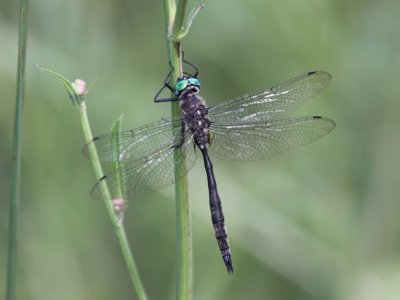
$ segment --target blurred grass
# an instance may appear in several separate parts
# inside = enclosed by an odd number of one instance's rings
[[[206,178],[200,163],[189,174],[194,236],[195,299],[361,299],[397,299],[400,292],[400,225],[399,178],[400,160],[398,81],[400,74],[399,1],[389,0],[377,2],[353,1],[207,1],[183,45],[186,58],[200,66],[203,96],[212,104],[278,83],[309,70],[327,70],[334,76],[331,84],[319,97],[299,110],[295,115],[318,114],[331,117],[338,123],[335,131],[317,143],[275,158],[260,162],[229,162],[213,160],[225,214],[237,272],[233,277],[226,275],[214,240],[207,201]],[[88,99],[89,113],[95,133],[107,132],[113,120],[123,112],[125,116],[125,128],[133,128],[169,115],[169,105],[152,104],[152,98],[160,86],[168,69],[164,37],[162,3],[137,1],[74,1],[63,2],[40,0],[31,3],[29,36],[23,164],[18,295],[20,299],[53,299],[56,292],[58,299],[109,299],[134,297],[125,268],[103,205],[89,198],[90,187],[95,181],[89,162],[80,153],[83,140],[77,115],[72,111],[61,87],[37,70],[36,64],[59,71],[71,78],[78,77],[90,81],[96,79]],[[173,187],[157,193],[132,199],[125,219],[134,254],[151,299],[169,299],[174,294],[175,238]],[[3,98],[0,113],[0,190],[3,196],[0,205],[0,242],[5,245],[10,174],[12,124],[17,45],[17,3],[0,0],[0,88]],[[0,248],[0,269],[5,270],[6,246]],[[0,282],[4,282],[4,272],[0,272]]]

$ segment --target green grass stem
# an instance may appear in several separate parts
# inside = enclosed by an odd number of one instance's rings
[[[27,44],[27,30],[28,0],[20,0],[19,23],[18,65],[17,68],[17,83],[16,100],[14,124],[13,147],[13,164],[10,201],[9,216],[9,232],[8,253],[7,268],[6,291],[6,300],[14,300],[16,297],[16,277],[17,255],[17,233],[18,215],[20,200],[21,172],[22,137],[23,125],[23,114],[25,87],[26,46]]]
[[[121,217],[120,213],[115,211],[110,192],[105,182],[102,187],[105,198],[104,203],[112,223],[130,276],[134,289],[139,300],[146,300],[148,299],[132,254],[126,234]],[[43,71],[60,80],[64,87],[65,87],[72,104],[77,106],[79,110],[81,124],[85,140],[88,144],[88,150],[90,158],[96,177],[101,179],[104,175],[97,151],[94,143],[88,143],[93,140],[93,136],[88,117],[85,99],[86,90],[79,94],[76,90],[75,83],[71,83],[68,79],[60,74],[45,68],[39,68]],[[120,117],[113,125],[112,129],[113,137],[112,139],[115,145],[118,143],[120,129],[122,121]],[[120,163],[116,162],[113,167],[115,171],[119,170],[121,167]],[[117,185],[122,189],[123,187],[123,182],[122,179]]]
[[[115,211],[111,200],[111,195],[104,202],[112,223],[127,267],[129,272],[130,277],[136,293],[139,300],[146,300],[148,299],[132,254],[123,224],[119,216]],[[81,124],[86,142],[92,141],[93,137],[87,113],[85,101],[82,101],[79,105],[79,109]],[[89,144],[89,151],[90,157],[95,174],[98,179],[104,176],[104,175],[100,161],[99,161],[97,152],[94,144]],[[103,187],[108,195],[110,194],[106,185]],[[119,129],[119,123],[113,125],[113,131],[117,126]]]
[[[185,167],[181,162],[184,154],[180,148],[176,148],[174,153],[175,159],[175,194],[176,210],[177,232],[177,268],[176,291],[176,299],[181,300],[188,300],[192,299],[193,273],[191,224],[189,208],[188,187],[187,178],[184,171]],[[181,40],[188,32],[194,18],[203,6],[202,4],[193,9],[187,21],[186,26],[184,23],[187,4],[187,0],[164,0],[168,57],[170,63],[173,69],[172,78],[173,83],[182,75],[182,61]],[[177,102],[171,102],[172,117],[177,118],[181,116],[181,112]]]
[[[187,176],[181,176],[183,166],[177,163],[175,165],[175,195],[176,215],[177,237],[177,267],[176,290],[176,300],[188,300],[192,299],[193,272],[192,261],[192,250],[191,225],[189,209],[188,186]],[[180,42],[169,39],[171,35],[177,33],[183,24],[186,5],[187,1],[177,1],[175,5],[171,5],[169,0],[165,0],[166,33],[167,39],[168,58],[174,70],[172,74],[172,82],[176,82],[177,78],[182,74],[182,64]],[[177,102],[171,102],[171,112],[173,117],[180,117],[181,112]],[[174,154],[176,162],[180,161],[179,158],[184,155],[180,148],[176,148]]]

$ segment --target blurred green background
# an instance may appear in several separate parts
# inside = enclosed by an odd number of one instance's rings
[[[316,143],[269,160],[256,162],[228,162],[213,159],[229,233],[236,273],[232,277],[227,274],[216,245],[210,221],[205,173],[200,160],[189,174],[189,185],[193,231],[194,267],[194,299],[304,299],[338,299],[343,300],[400,299],[400,159],[399,117],[400,35],[400,1],[290,0],[272,1],[204,0],[206,4],[183,43],[186,57],[200,68],[203,94],[209,105],[249,92],[268,87],[310,70],[324,70],[333,74],[333,81],[322,94],[294,114],[299,115],[319,114],[334,119],[338,126],[331,134]],[[136,299],[103,203],[89,198],[89,190],[96,180],[89,161],[80,154],[84,141],[77,112],[59,83],[37,69],[36,65],[50,68],[63,74],[72,80],[78,77],[92,83],[87,101],[91,123],[95,134],[107,132],[115,119],[124,112],[124,129],[134,128],[170,115],[170,105],[151,102],[168,70],[162,1],[96,0],[75,0],[65,1],[38,0],[30,2],[23,164],[23,186],[19,232],[18,299]],[[170,187],[160,192],[132,199],[126,212],[125,222],[131,245],[150,299],[173,299],[175,291],[175,227],[174,188]],[[18,9],[16,1],[0,0],[0,192],[0,295],[4,294],[11,160],[12,128],[15,101]]]

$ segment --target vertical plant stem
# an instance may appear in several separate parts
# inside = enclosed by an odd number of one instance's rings
[[[191,229],[187,181],[187,177],[183,175],[184,164],[175,163],[175,194],[176,210],[177,232],[177,269],[176,292],[176,299],[187,300],[192,299],[192,252]],[[185,0],[180,1],[164,0],[168,56],[170,62],[173,68],[172,78],[172,82],[176,82],[177,78],[182,75],[182,62],[180,41],[170,39],[171,34],[178,36],[182,30],[187,1]],[[172,117],[180,117],[181,112],[177,102],[171,102]],[[181,160],[176,158],[184,156],[184,154],[180,148],[176,148],[174,153],[176,162]]]
[[[133,257],[125,231],[120,219],[115,212],[112,201],[108,200],[104,200],[105,205],[113,225],[127,268],[136,293],[139,300],[147,300],[147,298],[144,287],[141,281],[137,267]],[[82,127],[85,139],[87,142],[93,139],[92,133],[87,114],[85,101],[84,101],[79,104],[79,109]],[[100,178],[104,176],[97,152],[94,144],[89,144],[89,150],[91,161],[97,178]],[[104,186],[106,193],[109,193],[107,187]],[[111,199],[110,194],[107,198]]]
[[[21,168],[22,139],[23,119],[23,109],[25,89],[25,72],[26,56],[27,34],[27,26],[28,0],[20,0],[19,23],[19,35],[18,56],[17,85],[15,114],[14,125],[13,148],[13,164],[11,188],[10,206],[9,213],[9,234],[8,253],[7,272],[6,295],[6,300],[14,300],[16,297],[16,276],[17,254],[17,234],[18,214],[20,198]]]

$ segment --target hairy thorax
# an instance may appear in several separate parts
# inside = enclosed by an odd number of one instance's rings
[[[209,141],[209,134],[208,129],[211,123],[208,117],[208,110],[203,99],[195,94],[184,94],[180,99],[180,105],[182,113],[182,116],[185,122],[186,126],[190,129],[193,134],[195,142],[198,145],[200,149],[204,149],[208,147]]]

